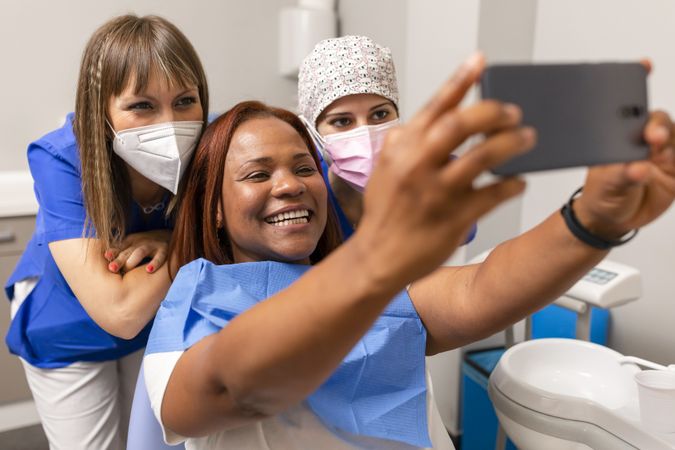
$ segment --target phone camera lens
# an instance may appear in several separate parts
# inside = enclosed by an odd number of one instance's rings
[[[637,105],[627,105],[620,108],[620,115],[624,118],[636,118],[642,116],[644,113],[644,107]]]

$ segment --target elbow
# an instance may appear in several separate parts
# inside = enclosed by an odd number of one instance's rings
[[[110,292],[109,296],[106,300],[107,307],[99,311],[100,321],[93,318],[105,331],[114,336],[121,339],[130,340],[136,337],[153,318],[157,309],[151,311],[142,307],[144,304],[140,302],[128,293],[118,290]]]
[[[234,429],[272,417],[279,412],[274,412],[256,395],[251,395],[238,390],[222,386],[214,390],[208,389],[207,400],[196,405],[214,405],[203,409],[199,406],[194,409],[184,407],[171,398],[168,390],[162,403],[162,420],[166,428],[182,436],[198,438],[207,436],[214,432]],[[199,389],[191,391],[190,397],[198,399],[206,393],[202,384]],[[173,408],[167,405],[172,404]]]
[[[265,395],[261,390],[251,389],[239,387],[240,388],[230,388],[228,394],[237,410],[243,419],[261,420],[275,415],[286,409],[282,406],[269,395]]]
[[[130,340],[135,338],[139,334],[143,327],[138,327],[134,325],[122,324],[123,323],[116,324],[111,324],[102,328],[108,333],[113,336],[125,340]]]
[[[106,318],[99,324],[103,330],[115,337],[126,340],[130,340],[134,338],[142,331],[146,324],[146,323],[139,319],[138,315],[131,311],[130,311],[123,307],[114,308]]]
[[[224,393],[228,396],[239,413],[242,418],[260,420],[277,415],[291,406],[298,401],[293,401],[288,398],[288,392],[283,393],[276,387],[267,388],[261,383],[256,382],[255,377],[250,377],[242,376],[239,382],[234,382],[228,383],[228,387],[223,389]]]
[[[234,400],[234,405],[242,418],[247,421],[249,420],[254,421],[263,420],[274,416],[277,414],[282,412],[285,408],[275,408],[267,402],[256,396],[238,396],[232,400]]]
[[[209,336],[197,345],[201,345],[194,355],[204,355],[193,369],[206,377],[208,390],[219,399],[217,403],[231,407],[235,415],[246,421],[263,419],[274,416],[303,401],[314,389],[309,390],[309,385],[303,377],[289,376],[290,372],[278,358],[274,359],[261,356],[259,352],[252,353],[243,349],[240,342],[229,340],[231,328],[226,326],[220,333]],[[229,362],[222,365],[223,359]],[[217,359],[212,356],[218,355]]]
[[[139,327],[131,325],[120,324],[111,331],[107,331],[112,335],[118,338],[126,340],[130,340],[134,338],[142,331],[143,327]]]

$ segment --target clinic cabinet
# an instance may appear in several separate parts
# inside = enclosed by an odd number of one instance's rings
[[[30,400],[31,396],[20,361],[16,356],[9,353],[5,344],[4,340],[10,321],[10,310],[8,301],[3,291],[0,300],[0,332],[2,339],[0,346],[0,405],[21,401]],[[0,217],[0,278],[3,287],[12,272],[33,232],[35,221],[35,216],[21,216],[17,217]]]

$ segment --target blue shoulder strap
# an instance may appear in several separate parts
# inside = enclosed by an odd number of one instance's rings
[[[336,213],[340,226],[343,235],[343,239],[346,240],[353,234],[354,228],[346,216],[339,204],[330,184],[328,176],[329,167],[321,155],[321,152],[318,152],[321,163],[321,165],[323,176],[327,189],[330,202]]]

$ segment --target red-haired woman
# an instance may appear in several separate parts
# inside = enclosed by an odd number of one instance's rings
[[[256,103],[239,104],[208,127],[196,153],[175,232],[175,266],[183,265],[157,315],[144,358],[146,383],[152,406],[170,443],[187,440],[188,448],[286,449],[421,448],[447,449],[453,447],[427,396],[423,358],[495,332],[558,296],[608,253],[573,236],[559,213],[520,237],[502,244],[480,265],[441,268],[428,275],[462,242],[472,224],[491,208],[522,191],[523,182],[508,178],[480,188],[472,183],[482,172],[529,148],[535,140],[532,131],[521,127],[517,107],[486,101],[462,109],[457,105],[482,72],[482,58],[473,58],[450,79],[433,100],[405,126],[391,129],[365,194],[364,218],[352,237],[335,250],[334,220],[309,137],[293,114]],[[653,171],[650,179],[612,167],[589,174],[590,198],[599,198],[597,184],[625,182],[613,192],[621,210],[593,204],[597,218],[591,224],[611,236],[652,221],[670,205],[675,197],[675,160],[666,156],[675,139],[667,115],[657,115],[648,125],[647,136],[657,127],[667,128],[664,135],[652,137],[653,159],[632,167]],[[450,161],[446,155],[473,133],[485,133],[488,137],[457,160]]]

